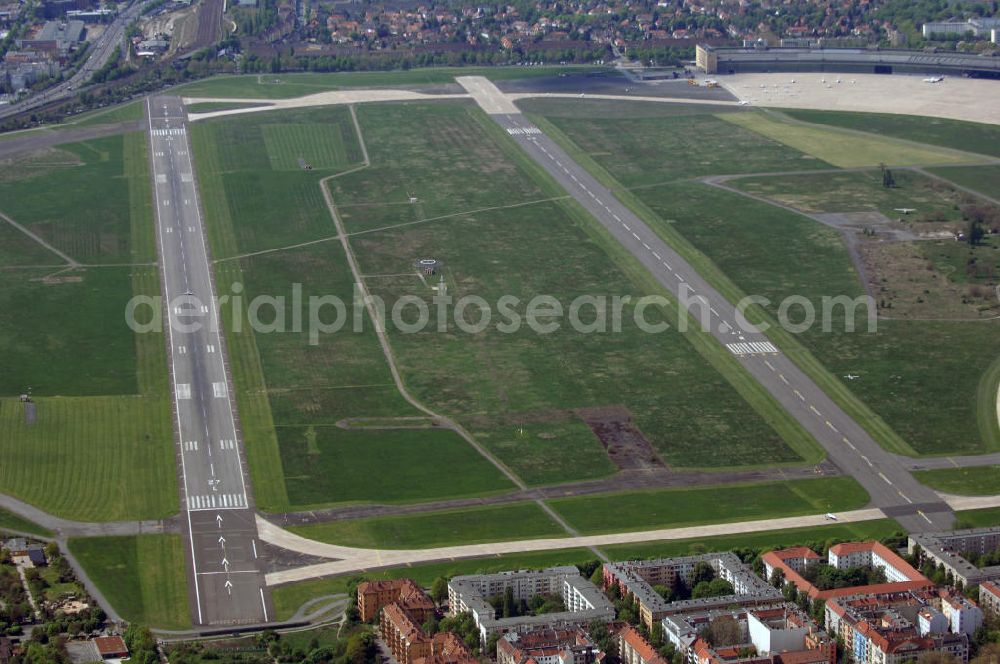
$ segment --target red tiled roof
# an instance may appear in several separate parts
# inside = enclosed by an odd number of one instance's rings
[[[661,657],[647,640],[635,629],[631,625],[626,625],[618,633],[619,638],[630,646],[646,664],[666,664],[666,661]]]
[[[1000,588],[994,582],[990,581],[984,581],[979,584],[980,586],[980,593],[984,590],[998,598],[1000,598]]]
[[[794,558],[818,559],[822,557],[811,549],[807,547],[790,547],[792,548],[769,552],[769,554],[772,554],[782,560]]]
[[[99,654],[103,657],[120,655],[127,656],[128,652],[127,646],[120,636],[113,636],[95,637],[94,642],[98,650]]]
[[[383,613],[384,619],[388,621],[392,627],[409,640],[418,640],[422,638],[426,638],[420,626],[415,623],[407,612],[397,603],[392,603],[383,608]]]

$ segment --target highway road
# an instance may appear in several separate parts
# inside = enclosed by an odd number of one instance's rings
[[[843,472],[856,478],[870,494],[873,504],[898,521],[911,533],[950,529],[955,514],[931,489],[917,482],[896,456],[887,452],[763,334],[741,328],[735,306],[713,288],[695,270],[636,215],[513,106],[513,102],[484,77],[458,77],[458,81],[502,128],[619,242],[680,302],[690,302],[689,310],[717,340],[736,356],[747,371],[823,446],[829,457]]]
[[[15,104],[0,106],[0,119],[31,110],[52,102],[68,99],[78,93],[81,88],[86,86],[93,74],[107,62],[116,47],[122,44],[125,28],[139,16],[145,2],[133,2],[110,23],[105,30],[91,45],[91,51],[84,63],[72,77],[59,84]]]
[[[180,98],[159,95],[147,99],[151,162],[158,231],[158,246],[168,334],[171,382],[174,394],[177,454],[187,549],[192,616],[196,624],[223,625],[266,623],[273,613],[261,569],[254,509],[232,395],[214,297],[214,288],[186,127],[186,113]]]

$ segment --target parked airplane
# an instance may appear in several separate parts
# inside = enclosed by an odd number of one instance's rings
[[[895,208],[894,210],[901,213],[905,215],[907,215],[912,212],[916,212],[916,209],[912,208]]]
[[[844,376],[845,379],[850,380],[854,380],[860,378],[860,375],[848,374]]]
[[[835,515],[831,513],[828,513],[824,516],[829,520],[837,521],[838,519]]]
[[[744,105],[742,106],[749,105],[752,103],[748,100],[741,100],[737,103],[740,105]]]
[[[935,77],[931,77],[925,78],[924,77],[923,82],[930,83],[938,83],[943,81],[945,77],[941,76],[937,76]]]

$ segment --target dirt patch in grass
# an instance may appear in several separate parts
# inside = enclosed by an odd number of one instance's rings
[[[625,406],[613,406],[577,409],[577,413],[600,441],[610,459],[620,470],[647,470],[655,468],[665,468],[666,464],[659,457],[643,434],[633,422],[631,413]]]
[[[865,269],[868,292],[875,298],[881,316],[899,319],[972,320],[996,315],[998,303],[990,289],[954,283],[938,270],[934,262],[928,260],[921,242],[898,242],[862,241],[856,245]]]

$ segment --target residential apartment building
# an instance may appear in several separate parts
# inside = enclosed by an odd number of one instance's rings
[[[621,664],[669,664],[635,628],[626,624],[616,631],[614,641]]]
[[[964,620],[973,620],[979,609],[970,603],[965,606],[955,600],[957,595],[946,590],[936,591],[903,591],[873,595],[861,595],[828,599],[825,606],[826,625],[829,632],[841,638],[849,660],[858,664],[900,664],[917,659],[923,652],[938,651],[951,655],[963,662],[968,662],[970,636],[963,631],[951,632],[952,624],[962,625]],[[943,608],[950,605],[952,611],[967,614],[964,619],[948,619]]]
[[[665,616],[662,621],[663,638],[669,642],[693,664],[751,663],[762,664],[836,664],[836,644],[834,639],[812,621],[809,616],[792,603],[775,602],[769,605],[749,608],[717,608],[709,610],[697,610]],[[706,637],[706,629],[719,620],[733,621],[739,630],[738,643],[714,644]]]
[[[367,582],[359,585],[358,592],[359,611],[362,615],[375,613],[379,619],[379,633],[398,664],[477,664],[477,660],[459,637],[453,633],[443,632],[431,635],[424,632],[422,624],[434,614],[434,604],[413,581],[406,579],[399,580]],[[360,607],[364,601],[364,610]]]
[[[605,658],[605,654],[592,641],[584,629],[577,627],[558,629],[544,627],[523,633],[512,631],[505,634],[497,641],[497,664],[601,664]]]
[[[671,612],[681,612],[691,609],[706,609],[714,606],[745,605],[773,602],[781,599],[781,593],[761,579],[732,552],[718,552],[677,558],[622,562],[603,565],[603,576],[605,587],[617,586],[623,596],[631,598],[639,604],[640,621],[649,629]],[[696,568],[700,562],[710,565],[717,578],[726,579],[733,587],[735,594],[723,597],[695,599],[669,603],[652,588],[657,584],[673,589],[679,582],[691,587]]]
[[[370,622],[376,618],[383,607],[395,602],[399,602],[402,608],[413,615],[418,624],[422,624],[434,612],[435,604],[416,583],[409,579],[396,579],[394,580],[366,581],[359,584],[357,590],[357,601],[359,613],[362,621]]]
[[[1000,526],[932,533],[910,534],[908,541],[908,550],[911,555],[919,551],[920,558],[929,559],[951,574],[955,583],[961,583],[966,587],[979,585],[986,581],[1000,581],[1000,565],[979,568],[964,557],[969,554],[983,555],[1000,549]]]
[[[986,614],[995,617],[1000,617],[1000,587],[992,581],[985,581],[979,584],[979,599],[978,603],[982,611]]]
[[[492,633],[526,632],[542,627],[566,627],[589,624],[592,620],[614,621],[615,609],[600,590],[589,581],[580,576],[578,569],[573,566],[560,566],[537,571],[512,571],[493,574],[460,576],[452,578],[449,584],[449,609],[452,614],[471,612],[484,643]],[[536,595],[554,595],[560,597],[566,607],[565,611],[540,615],[529,615],[505,618],[499,617],[487,598],[503,595],[510,588],[515,599],[527,601]]]
[[[935,585],[895,553],[878,541],[843,543],[831,547],[828,553],[828,564],[840,570],[862,567],[876,568],[884,571],[887,583],[847,588],[820,590],[799,573],[821,561],[821,556],[801,547],[793,549],[769,552],[763,555],[762,559],[767,577],[772,578],[776,570],[781,570],[786,581],[794,584],[799,592],[807,594],[811,599],[827,599],[833,597],[862,594],[886,593],[910,590],[929,590]]]

